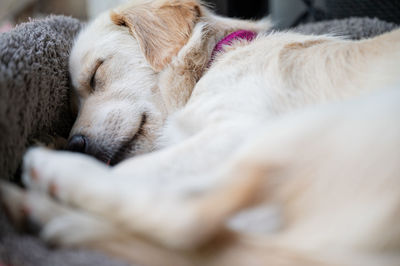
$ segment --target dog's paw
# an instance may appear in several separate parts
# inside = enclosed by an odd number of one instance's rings
[[[23,160],[23,164],[22,181],[26,187],[36,190],[44,190],[48,187],[42,186],[41,188],[40,185],[46,185],[42,182],[39,182],[39,179],[42,180],[46,178],[46,176],[52,175],[56,174],[56,168],[57,168],[49,158],[51,153],[50,151],[44,148],[38,148],[32,148],[27,151],[25,155]]]
[[[82,246],[105,239],[109,239],[118,234],[117,227],[106,221],[86,212],[68,207],[54,201],[50,198],[43,194],[32,191],[26,191],[11,184],[4,182],[0,182],[0,201],[7,215],[15,226],[21,230],[39,235],[45,241],[49,244],[57,246]]]
[[[49,195],[53,198],[65,203],[72,204],[77,201],[83,200],[79,196],[85,195],[85,190],[90,190],[90,182],[95,186],[97,180],[101,179],[104,174],[108,171],[107,167],[94,159],[81,154],[66,152],[57,152],[42,148],[33,148],[28,151],[24,157],[23,172],[22,178],[23,182],[29,190],[38,191]]]
[[[10,183],[4,182],[0,182],[0,201],[3,209],[14,224],[22,230],[31,232],[38,233],[44,225],[48,223],[52,218],[69,213],[67,208],[52,201],[45,195],[32,191],[26,191]]]
[[[40,232],[40,237],[48,243],[48,244],[56,246],[78,246],[89,245],[92,243],[103,240],[111,239],[118,234],[117,227],[105,220],[81,211],[72,211],[67,214],[56,217],[52,219],[44,226]]]
[[[23,227],[24,223],[28,220],[26,218],[28,210],[27,211],[27,206],[23,206],[26,201],[26,195],[23,190],[10,183],[4,181],[0,181],[0,201],[2,209],[10,219],[13,223],[13,224],[19,228]]]

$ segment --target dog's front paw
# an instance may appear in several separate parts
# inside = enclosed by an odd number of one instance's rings
[[[62,185],[64,188],[66,184],[61,184],[64,178],[73,178],[74,176],[71,172],[71,168],[77,169],[75,165],[71,164],[71,162],[60,157],[58,153],[44,148],[33,148],[28,151],[24,157],[22,180],[25,186],[31,190],[47,193],[55,198],[65,198],[65,196],[61,193],[67,189],[60,189]]]
[[[61,172],[61,169],[55,165],[51,158],[51,151],[44,148],[31,148],[25,155],[23,161],[23,167],[22,180],[25,186],[31,189],[36,190],[46,190],[48,187],[46,181],[49,176],[55,176],[57,173],[57,169]]]
[[[24,157],[23,172],[22,180],[28,189],[41,192],[49,195],[53,198],[68,204],[78,201],[79,195],[85,195],[85,189],[90,190],[90,183],[96,183],[95,178],[100,179],[108,171],[107,167],[90,157],[81,154],[66,152],[57,152],[42,148],[33,148],[28,151]]]
[[[109,239],[118,234],[117,227],[106,221],[83,211],[68,207],[54,201],[46,195],[32,191],[26,191],[14,185],[4,182],[0,182],[0,201],[6,213],[14,225],[18,227],[20,230],[40,235],[40,237],[49,244],[57,246],[84,246],[103,239]]]
[[[1,181],[0,184],[0,201],[4,211],[11,220],[13,224],[22,230],[35,233],[39,233],[44,225],[46,225],[52,218],[69,213],[67,208],[54,202],[45,195],[32,191],[26,191],[10,183]]]

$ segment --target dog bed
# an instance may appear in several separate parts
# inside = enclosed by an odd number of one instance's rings
[[[43,20],[30,22],[19,26],[10,32],[0,34],[0,178],[17,180],[19,168],[22,156],[26,148],[37,140],[43,142],[48,142],[57,137],[67,137],[75,117],[69,108],[69,96],[70,90],[68,72],[68,56],[74,37],[82,26],[78,20],[61,16],[54,16]],[[31,266],[93,265],[100,266],[121,266],[126,264],[91,251],[64,249],[49,249],[38,238],[18,233],[14,231],[0,210],[0,265]],[[365,19],[353,18],[299,26],[293,30],[309,34],[324,34],[328,33],[355,39],[371,37],[394,29],[396,25],[375,19]]]

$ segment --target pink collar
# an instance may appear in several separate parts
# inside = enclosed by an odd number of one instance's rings
[[[232,45],[233,42],[239,40],[245,40],[250,41],[254,40],[257,36],[257,33],[252,31],[246,30],[239,30],[230,34],[218,42],[214,48],[212,52],[210,61],[208,65],[209,67],[215,59],[217,55],[223,51],[223,47],[226,46]]]

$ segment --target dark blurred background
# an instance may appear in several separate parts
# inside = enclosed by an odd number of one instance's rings
[[[336,19],[352,17],[376,17],[383,20],[400,24],[400,0],[268,0],[254,0],[250,1],[236,0],[207,0],[215,5],[218,12],[227,16],[245,18],[259,18],[270,15],[274,22],[281,28],[286,28],[296,26],[302,23],[313,22],[331,19]]]
[[[270,16],[279,28],[288,28],[302,23],[320,21],[329,19],[350,17],[354,16],[363,17],[376,17],[383,20],[400,24],[400,0],[246,0],[204,0],[212,5],[219,14],[233,17],[244,18],[251,18],[255,19]],[[94,17],[103,11],[127,0],[0,0],[0,28],[11,27],[16,24],[28,20],[30,17],[35,18],[42,17],[52,13],[69,15],[83,20],[87,20]]]

